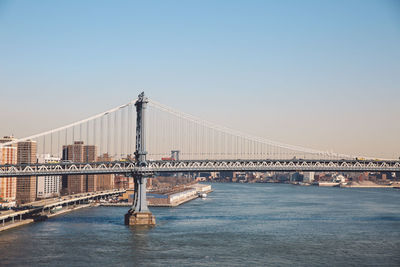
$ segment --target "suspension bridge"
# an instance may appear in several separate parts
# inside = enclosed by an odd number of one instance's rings
[[[36,141],[38,155],[50,155],[60,158],[65,157],[65,151],[67,146],[77,141],[90,145],[95,149],[97,155],[106,155],[113,160],[99,162],[82,158],[53,163],[33,164],[0,165],[0,177],[9,177],[93,174],[121,174],[133,176],[136,188],[134,205],[128,214],[127,225],[133,216],[138,224],[143,220],[134,214],[146,214],[144,220],[151,223],[154,219],[148,211],[146,199],[146,179],[157,173],[184,172],[250,171],[301,171],[380,172],[400,172],[400,164],[399,160],[381,159],[322,151],[304,147],[286,144],[251,135],[216,124],[176,110],[148,98],[142,93],[138,98],[125,104],[80,121],[52,130],[0,144],[0,147],[11,146],[23,141]],[[170,158],[171,150],[175,156]]]

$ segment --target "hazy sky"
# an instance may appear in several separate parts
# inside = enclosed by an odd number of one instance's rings
[[[214,122],[252,134],[287,143],[348,154],[363,154],[380,157],[400,157],[400,1],[368,0],[350,1],[272,1],[262,0],[134,1],[0,1],[0,135],[13,134],[22,137],[67,124],[127,102],[144,89],[149,97],[172,107]]]

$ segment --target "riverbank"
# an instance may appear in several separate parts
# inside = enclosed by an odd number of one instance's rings
[[[50,218],[67,213],[78,210],[83,208],[94,207],[98,206],[98,204],[82,204],[74,207],[61,210],[59,212],[48,214],[50,215],[46,215],[48,219],[49,218]]]
[[[24,225],[29,224],[33,222],[42,221],[52,217],[80,209],[92,206],[96,206],[98,204],[88,204],[89,201],[96,200],[125,192],[125,190],[109,190],[107,191],[95,192],[83,194],[77,194],[59,198],[41,200],[26,204],[25,206],[30,206],[33,208],[17,211],[7,211],[0,214],[0,232]],[[60,211],[55,211],[55,207],[62,207]]]
[[[396,188],[400,186],[400,184],[399,183],[385,184],[378,184],[371,181],[362,181],[358,182],[341,183],[331,182],[321,182],[317,184],[318,186],[323,187],[332,187],[351,188]]]
[[[5,224],[4,226],[0,226],[0,232],[15,228],[21,226],[32,223],[35,221],[32,219],[24,219],[26,220],[18,221],[13,223]]]
[[[120,207],[128,207],[132,206],[132,203],[114,203],[98,202],[87,204],[80,204],[80,200],[83,200],[81,196],[76,196],[76,198],[66,199],[60,199],[57,203],[57,201],[50,204],[46,202],[42,203],[46,204],[41,211],[28,210],[10,213],[2,217],[8,217],[0,225],[0,232],[11,229],[34,222],[42,221],[60,215],[84,208],[99,206]],[[175,207],[183,204],[200,197],[203,194],[207,194],[213,191],[210,185],[195,184],[178,192],[162,194],[149,194],[148,199],[148,206],[153,207]],[[56,207],[60,205],[64,205],[62,209],[53,213],[51,207]],[[22,218],[29,215],[29,218]],[[85,199],[90,198],[88,195]],[[73,204],[65,205],[72,202]],[[96,193],[93,197],[97,197]]]
[[[15,220],[14,222],[10,221],[6,223],[4,223],[4,226],[0,225],[0,232],[15,228],[21,226],[35,222],[35,219],[29,218],[25,219],[23,219],[19,221]],[[53,217],[67,213],[84,208],[89,207],[95,205],[88,204],[84,204],[75,207],[64,209],[56,213],[44,215],[41,215],[41,220],[46,220]]]
[[[59,211],[60,212],[45,214],[47,215],[40,215],[40,219],[36,221],[34,220],[36,219],[29,218],[18,221],[14,221],[14,222],[11,221],[4,224],[4,226],[0,226],[0,232],[15,228],[21,226],[35,222],[41,221],[46,220],[53,217],[68,213],[74,211],[84,208],[93,207],[98,206],[98,204],[92,205],[94,204],[82,204],[74,207],[70,207]]]

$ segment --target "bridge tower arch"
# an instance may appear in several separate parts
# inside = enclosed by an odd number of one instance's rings
[[[147,178],[151,176],[151,173],[144,171],[140,171],[141,168],[145,169],[148,165],[146,159],[146,137],[145,126],[146,110],[148,101],[143,92],[138,96],[138,99],[135,104],[137,113],[136,134],[135,166],[138,171],[133,172],[132,174],[134,181],[135,189],[133,205],[125,216],[125,225],[155,225],[155,218],[148,208],[146,196],[146,190]]]

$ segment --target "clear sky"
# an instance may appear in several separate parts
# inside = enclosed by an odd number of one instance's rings
[[[142,89],[154,100],[211,121],[252,134],[287,143],[336,152],[384,157],[400,157],[400,1],[391,0],[297,1],[237,0],[159,1],[71,1],[12,1],[0,0],[0,135],[13,134],[22,137],[66,124],[106,110],[135,98]]]

